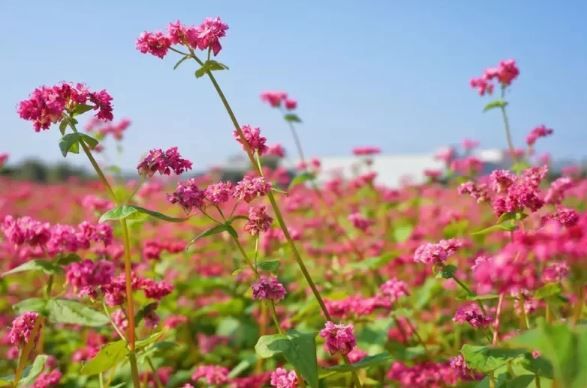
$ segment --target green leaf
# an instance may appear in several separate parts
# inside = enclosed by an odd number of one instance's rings
[[[453,278],[455,273],[456,273],[457,267],[453,265],[444,265],[441,270],[441,275],[444,279],[448,279]]]
[[[408,224],[404,224],[406,225],[400,225],[394,228],[393,233],[394,238],[396,242],[401,243],[405,242],[411,235],[413,230],[413,226]]]
[[[274,272],[279,268],[280,264],[280,260],[276,259],[272,259],[270,260],[266,260],[259,262],[257,266],[260,270],[268,272]]]
[[[63,156],[66,157],[69,152],[77,154],[79,151],[79,142],[82,134],[75,132],[77,133],[71,133],[63,136],[59,144],[59,146]]]
[[[188,55],[186,55],[183,57],[174,65],[173,70],[175,70],[186,60],[190,58],[190,56]]]
[[[161,331],[152,334],[148,337],[141,340],[137,340],[135,344],[136,348],[136,349],[140,349],[145,348],[155,343],[160,339],[163,337],[164,333]]]
[[[284,117],[285,121],[290,122],[302,122],[302,121],[298,116],[298,115],[291,113],[287,113],[289,114],[285,114]]]
[[[317,176],[313,173],[308,171],[304,171],[293,178],[289,185],[289,189],[290,189],[305,182],[314,180]]]
[[[260,357],[265,358],[273,357],[278,354],[282,354],[291,365],[298,371],[311,387],[318,388],[319,384],[318,377],[318,370],[316,353],[315,334],[301,333],[295,330],[290,330],[285,334],[280,334],[264,336],[260,337],[255,347],[256,352]]]
[[[524,357],[527,352],[528,351],[521,349],[495,348],[486,346],[478,346],[466,344],[461,348],[461,352],[469,367],[478,371],[486,373],[493,371],[513,360],[519,358]]]
[[[108,211],[101,216],[99,220],[100,223],[107,221],[114,220],[119,220],[124,219],[137,212],[136,208],[127,205],[123,205],[114,208]]]
[[[91,136],[90,136],[86,134],[81,134],[81,139],[87,144],[90,149],[94,149],[99,143],[99,141]]]
[[[49,275],[57,273],[62,269],[52,262],[45,260],[31,260],[13,269],[2,274],[2,277],[16,273],[28,271],[39,271]]]
[[[530,350],[538,350],[543,358],[551,362],[554,370],[554,377],[560,382],[560,386],[575,388],[582,388],[587,380],[587,330],[584,326],[574,332],[568,325],[562,324],[546,324],[543,320],[539,320],[538,327],[527,331],[509,341],[516,346],[522,346]]]
[[[359,361],[355,363],[347,365],[348,364],[337,365],[332,367],[326,368],[326,373],[319,376],[322,378],[330,376],[335,374],[342,373],[350,372],[354,370],[366,369],[387,362],[393,358],[388,352],[384,352],[371,356],[366,357]]]
[[[59,129],[62,135],[64,135],[67,127],[68,126],[70,121],[69,117],[64,117],[66,118],[63,118],[59,125]]]
[[[190,241],[190,245],[202,238],[221,233],[226,231],[235,238],[237,238],[238,234],[230,224],[218,224],[213,227],[206,230],[198,235]]]
[[[103,326],[109,323],[109,320],[107,316],[76,301],[63,299],[50,299],[47,304],[47,309],[49,313],[49,320],[58,323],[75,324],[93,327]]]
[[[534,292],[534,298],[539,299],[543,299],[556,295],[560,294],[561,290],[560,284],[556,283],[548,283]]]
[[[159,212],[144,208],[139,206],[133,205],[126,205],[128,206],[135,209],[139,212],[150,216],[159,219],[169,222],[182,222],[187,220],[189,218],[179,218],[168,216]]]
[[[60,254],[57,259],[56,263],[61,266],[66,266],[72,263],[81,261],[82,260],[80,256],[74,253],[70,253],[68,254]]]
[[[26,312],[32,311],[37,312],[44,312],[46,307],[47,301],[41,298],[29,298],[19,302],[11,307],[19,314]]]
[[[196,78],[199,78],[203,76],[207,73],[213,71],[225,70],[229,68],[225,65],[221,63],[214,60],[207,60],[195,73]]]
[[[493,109],[498,108],[502,108],[506,107],[508,103],[505,101],[500,99],[489,102],[485,107],[484,106],[483,112],[486,112]]]
[[[497,231],[512,231],[516,229],[519,222],[527,217],[527,215],[521,212],[511,212],[509,213],[505,213],[499,217],[498,221],[496,224],[482,230],[472,233],[473,236],[482,235],[488,234]]]
[[[499,295],[495,294],[487,294],[485,295],[467,295],[466,299],[468,300],[475,301],[494,300],[499,298]]]
[[[94,109],[94,107],[89,105],[83,104],[79,104],[75,106],[71,113],[73,114],[71,115],[80,115],[84,113]]]
[[[128,353],[125,341],[120,339],[119,341],[108,343],[96,354],[96,356],[83,365],[80,372],[83,375],[95,375],[107,371],[125,360]]]
[[[31,387],[35,379],[43,372],[48,356],[46,355],[38,355],[31,366],[26,368],[25,369],[21,378],[17,386],[24,387]]]

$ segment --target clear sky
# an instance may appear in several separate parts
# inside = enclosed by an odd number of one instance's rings
[[[218,59],[231,68],[217,75],[241,122],[259,126],[272,143],[280,142],[294,153],[288,131],[278,114],[260,102],[259,93],[266,89],[283,89],[299,100],[299,114],[305,122],[299,129],[307,154],[320,156],[348,154],[354,145],[378,145],[387,153],[425,153],[467,137],[480,140],[485,147],[503,147],[505,143],[498,112],[481,113],[485,101],[467,86],[470,78],[501,59],[516,58],[522,71],[508,100],[516,144],[521,144],[526,133],[540,123],[555,129],[555,136],[541,142],[539,150],[550,151],[558,158],[587,156],[587,22],[587,2],[583,1],[390,1],[316,1],[235,1],[221,0],[161,1],[48,1],[6,0],[0,2],[0,131],[0,151],[10,152],[13,162],[32,156],[52,161],[62,159],[58,149],[58,130],[36,134],[29,123],[19,119],[14,109],[36,86],[64,81],[83,81],[92,89],[108,89],[114,97],[116,117],[129,117],[134,121],[127,135],[121,165],[131,169],[147,149],[175,145],[201,169],[219,162],[240,151],[232,138],[230,122],[207,80],[194,78],[192,64],[173,71],[174,58],[159,59],[136,52],[135,39],[144,30],[165,29],[168,22],[179,19],[188,24],[198,24],[207,16],[219,16],[231,26]]]

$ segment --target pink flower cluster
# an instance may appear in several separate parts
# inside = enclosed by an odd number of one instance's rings
[[[168,201],[173,204],[179,204],[187,213],[195,209],[199,209],[204,206],[205,192],[198,187],[198,182],[196,178],[191,178],[185,181],[179,182],[175,192],[168,195]]]
[[[252,285],[253,299],[258,300],[268,300],[279,301],[285,298],[286,290],[282,283],[274,276],[262,276]]]
[[[482,76],[472,79],[470,82],[471,87],[478,90],[478,91],[481,96],[492,93],[494,88],[493,80],[497,80],[502,87],[508,87],[511,83],[520,73],[515,61],[516,60],[510,59],[501,61],[497,67],[486,69]]]
[[[348,217],[349,221],[353,224],[354,227],[364,232],[366,232],[373,223],[374,222],[368,219],[360,213],[358,212],[353,212],[355,213],[351,213]]]
[[[456,239],[450,239],[448,240],[442,240],[437,243],[426,243],[418,247],[414,253],[414,257],[413,258],[415,262],[419,262],[427,264],[440,265],[444,264],[450,255],[454,254],[457,250],[463,246],[463,241]]]
[[[283,368],[278,368],[271,373],[270,383],[272,387],[279,388],[293,388],[297,387],[298,380],[295,371],[289,371]]]
[[[195,382],[202,380],[209,385],[219,385],[228,383],[229,379],[228,377],[229,371],[227,368],[221,366],[215,365],[201,365],[196,368],[191,377],[191,379]]]
[[[86,129],[88,132],[92,132],[99,133],[102,137],[111,136],[116,140],[120,142],[123,138],[123,134],[128,128],[131,124],[131,121],[129,119],[125,118],[121,120],[117,123],[108,122],[95,117],[86,124]]]
[[[530,133],[526,138],[526,142],[528,146],[530,146],[534,145],[537,140],[538,139],[544,137],[550,136],[554,132],[553,129],[547,128],[544,124],[533,129]]]
[[[287,93],[279,91],[266,91],[262,93],[260,97],[262,101],[268,103],[272,107],[276,108],[280,107],[282,102],[287,110],[293,110],[297,108],[297,101],[293,99],[289,98]]]
[[[265,137],[261,136],[260,129],[252,127],[248,125],[243,125],[241,129],[244,139],[244,141],[240,134],[236,129],[233,134],[235,139],[242,145],[244,150],[248,152],[250,149],[252,152],[256,152],[260,155],[265,154],[267,150],[266,139]]]
[[[457,323],[468,323],[474,328],[479,329],[477,328],[487,327],[493,322],[493,318],[485,315],[480,308],[477,303],[468,303],[459,307],[456,312],[452,320]]]
[[[398,381],[402,387],[425,388],[437,388],[455,385],[458,383],[460,376],[460,371],[453,369],[449,363],[440,363],[426,362],[410,366],[398,361],[393,363],[387,375],[390,380]]]
[[[243,200],[246,202],[250,202],[254,199],[258,197],[265,196],[271,189],[271,184],[265,181],[264,177],[256,177],[246,176],[239,182],[234,186],[233,197],[239,200]]]
[[[408,288],[405,282],[402,281],[395,278],[392,278],[383,283],[380,287],[380,293],[389,298],[394,303],[403,296],[408,296],[409,294]]]
[[[95,289],[101,285],[109,283],[114,275],[114,266],[111,261],[103,260],[94,261],[87,259],[83,260],[83,261],[70,264],[67,268],[66,273],[66,277],[67,283],[73,287],[75,291],[79,291],[80,295],[96,296]]]
[[[486,293],[494,290],[500,293],[505,292],[519,292],[523,290],[532,290],[538,286],[538,281],[533,263],[523,260],[516,260],[516,256],[508,251],[503,251],[489,258],[483,257],[477,258],[473,269],[473,278],[480,293]]]
[[[327,321],[324,327],[319,333],[321,337],[325,339],[325,349],[331,354],[336,354],[347,355],[356,345],[356,339],[353,330],[353,324],[344,325],[346,324],[335,324],[331,321]]]
[[[45,246],[51,237],[51,227],[49,223],[37,221],[27,216],[18,218],[8,215],[4,219],[0,225],[0,228],[8,240],[15,245]]]
[[[60,381],[62,377],[62,373],[57,369],[55,369],[49,372],[44,372],[39,375],[36,379],[33,385],[33,388],[47,388],[58,387]]]
[[[138,164],[137,169],[140,176],[152,177],[157,172],[162,175],[171,175],[172,172],[179,175],[192,168],[192,162],[186,159],[183,159],[179,153],[177,147],[172,147],[164,151],[157,149],[151,150],[145,158]]]
[[[185,26],[178,21],[169,24],[167,34],[160,32],[143,32],[136,41],[136,49],[142,53],[148,53],[161,58],[165,57],[170,47],[175,44],[186,46],[194,50],[211,50],[215,56],[221,51],[222,47],[220,43],[220,39],[225,36],[228,29],[228,25],[222,22],[219,17],[214,18],[207,18],[198,26]]]
[[[35,130],[37,132],[48,129],[50,125],[61,121],[66,110],[71,112],[79,105],[91,104],[93,109],[97,111],[95,115],[97,118],[110,121],[113,117],[111,104],[112,98],[109,93],[105,90],[94,92],[91,91],[83,84],[62,83],[51,87],[42,86],[34,90],[29,97],[29,99],[21,101],[18,107],[18,113],[21,118],[29,121],[33,121]]]
[[[258,235],[262,232],[267,231],[271,226],[273,219],[268,215],[266,210],[266,206],[262,205],[249,208],[248,216],[248,220],[244,227],[247,232],[254,236]]]
[[[493,190],[496,194],[493,199],[492,204],[494,210],[497,215],[521,211],[525,209],[535,212],[545,204],[540,194],[539,185],[546,175],[548,170],[546,166],[542,167],[535,167],[524,170],[520,176],[516,176],[506,170],[495,170],[490,175],[490,180]]]
[[[9,340],[12,345],[20,346],[25,344],[29,342],[32,333],[35,325],[39,316],[39,314],[35,312],[26,312],[13,320],[11,328],[8,334]]]

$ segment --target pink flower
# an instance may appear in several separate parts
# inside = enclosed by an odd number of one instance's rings
[[[491,176],[493,183],[493,188],[499,195],[494,198],[492,204],[495,213],[499,216],[505,213],[519,212],[527,209],[534,212],[541,208],[544,204],[539,188],[540,182],[545,176],[548,170],[547,166],[535,167],[523,171],[522,176],[515,176],[511,174],[497,174],[503,170],[494,171]]]
[[[325,347],[328,352],[332,354],[340,353],[342,355],[346,355],[356,346],[356,341],[352,324],[344,325],[346,324],[335,324],[329,320],[320,332],[320,336],[325,339]]]
[[[140,175],[148,177],[152,176],[157,172],[162,175],[171,175],[172,172],[178,175],[192,168],[192,163],[188,160],[182,158],[178,151],[177,147],[172,147],[164,151],[157,149],[151,150],[145,158],[138,164],[137,169]]]
[[[168,28],[168,32],[169,36],[170,44],[184,44],[186,41],[186,34],[187,28],[179,21],[169,23]]]
[[[453,386],[457,384],[460,376],[461,371],[453,369],[449,363],[434,363],[429,361],[409,366],[398,361],[393,363],[387,375],[390,380],[395,380],[399,382],[401,387],[422,388]]]
[[[355,156],[370,156],[375,155],[381,153],[381,149],[379,147],[371,146],[364,146],[360,147],[354,147],[352,151]]]
[[[143,290],[146,297],[152,299],[159,300],[171,293],[173,289],[171,285],[170,285],[164,281],[159,282],[149,279],[142,279],[140,282],[140,286]]]
[[[58,387],[60,381],[63,374],[57,369],[55,369],[50,372],[44,372],[39,375],[36,379],[34,383],[33,388],[47,388]]]
[[[271,146],[267,147],[266,155],[282,158],[285,156],[285,151],[284,147],[279,144],[278,144]]]
[[[204,380],[206,384],[211,385],[215,385],[226,384],[229,380],[228,375],[230,371],[226,368],[221,366],[215,365],[202,365],[197,367],[191,377],[193,381],[197,382],[200,380]]]
[[[279,301],[285,298],[286,290],[284,286],[280,283],[276,277],[272,276],[269,277],[265,276],[261,276],[252,286],[253,295],[253,299],[258,300],[268,300]]]
[[[530,146],[534,145],[537,139],[542,137],[546,137],[552,134],[553,130],[549,128],[547,128],[544,124],[533,129],[530,133],[526,138],[526,143]]]
[[[567,177],[560,177],[551,183],[550,187],[547,192],[544,198],[544,201],[549,204],[560,204],[564,198],[565,192],[573,186],[573,182],[571,178]]]
[[[266,206],[263,205],[259,206],[249,208],[248,220],[244,227],[247,232],[254,236],[258,235],[259,233],[267,231],[271,226],[273,219],[266,212]]]
[[[481,77],[477,78],[475,78],[471,79],[470,84],[471,87],[478,90],[480,96],[484,96],[486,94],[492,94],[494,86],[491,82],[488,82],[485,78]]]
[[[42,86],[34,90],[31,94],[28,99],[20,102],[17,110],[20,117],[29,121],[33,121],[35,132],[48,129],[50,125],[61,121],[66,110],[74,110],[77,105],[93,104],[93,109],[97,110],[96,117],[105,120],[112,120],[112,98],[106,90],[95,92],[90,92],[84,84],[62,83],[51,87]]]
[[[426,264],[443,265],[449,256],[453,254],[459,248],[463,246],[463,241],[455,239],[451,239],[449,240],[442,240],[438,243],[435,244],[431,243],[425,243],[417,248],[414,254],[414,261],[424,263]]]
[[[206,199],[210,202],[215,205],[219,205],[227,202],[231,197],[233,186],[231,182],[217,182],[219,183],[212,184],[207,187],[204,192]]]
[[[233,191],[233,197],[239,200],[243,200],[249,202],[258,197],[266,195],[271,189],[271,184],[266,182],[263,177],[255,177],[245,176],[241,181],[237,183]]]
[[[526,289],[531,290],[535,288],[538,283],[533,263],[522,260],[515,260],[515,256],[507,252],[501,252],[495,256],[481,260],[477,260],[473,269],[473,278],[480,292],[484,293],[493,290],[500,292],[518,292]]]
[[[0,225],[0,228],[6,237],[8,241],[15,245],[45,246],[49,242],[51,235],[50,224],[41,222],[33,219],[27,216],[20,218],[15,218],[9,215],[4,218],[4,219]]]
[[[254,128],[248,125],[245,125],[240,128],[244,137],[244,142],[238,130],[234,130],[234,136],[237,141],[243,145],[243,149],[248,152],[249,148],[253,152],[257,151],[259,155],[263,155],[267,150],[266,141],[265,137],[261,136],[259,128]]]
[[[194,177],[185,181],[179,183],[174,193],[168,195],[168,201],[173,204],[178,203],[187,213],[195,209],[201,209],[204,205],[204,200],[206,196],[205,192],[199,189],[197,180]],[[217,199],[217,197],[212,197]]]
[[[465,139],[462,141],[462,145],[463,147],[466,151],[470,151],[474,149],[479,146],[479,142],[475,140],[469,139]]]
[[[484,184],[477,185],[475,182],[469,181],[461,184],[458,188],[458,194],[468,194],[479,203],[484,202],[489,200],[489,194],[486,185]]]
[[[270,382],[271,386],[277,388],[293,388],[297,387],[298,380],[295,371],[289,371],[283,368],[278,368],[271,373],[271,377]]]
[[[9,156],[9,154],[7,153],[0,153],[0,169],[5,165],[7,160],[8,160]]]
[[[365,217],[361,214],[357,212],[354,212],[348,216],[349,221],[353,224],[354,227],[364,232],[373,224],[373,222]]]
[[[388,280],[380,286],[379,290],[382,294],[391,299],[392,303],[395,303],[400,297],[409,295],[409,292],[406,283],[395,278],[393,278]]]
[[[88,259],[86,259],[80,262],[76,262],[71,264],[67,267],[66,276],[67,283],[72,286],[75,290],[79,291],[83,294],[95,296],[95,292],[94,289],[104,284],[110,283],[114,275],[114,266],[112,262],[105,260],[99,260],[95,262]]]
[[[13,320],[11,328],[8,334],[9,341],[13,345],[21,346],[29,342],[33,330],[37,320],[39,316],[39,314],[35,312],[26,312]]]
[[[546,267],[543,272],[542,277],[544,282],[560,282],[568,276],[570,270],[568,264],[564,262],[556,262]]]
[[[567,227],[571,227],[577,224],[579,220],[579,214],[575,210],[567,208],[559,208],[552,216],[553,219],[557,221],[563,226]]]
[[[288,110],[294,110],[296,109],[298,104],[296,100],[289,98],[287,98],[284,103],[285,108]]]
[[[275,108],[281,106],[282,101],[285,101],[287,98],[287,93],[279,91],[266,91],[262,93],[261,94],[261,100],[269,104],[273,107]]]
[[[143,32],[137,40],[136,45],[137,50],[144,54],[147,53],[151,54],[160,58],[164,58],[167,53],[170,46],[171,46],[171,42],[170,38],[161,32]]]
[[[477,329],[483,327],[487,327],[493,322],[493,318],[486,316],[481,310],[479,306],[475,303],[468,303],[458,308],[453,318],[453,321],[459,323],[463,323],[467,322],[473,327]]]
[[[220,18],[216,17],[217,18],[206,18],[200,26],[196,28],[197,45],[199,49],[204,50],[211,49],[214,55],[217,55],[221,50],[220,38],[224,37],[228,29],[228,25],[222,22]]]

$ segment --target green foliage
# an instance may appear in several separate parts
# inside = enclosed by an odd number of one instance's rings
[[[2,277],[13,274],[21,272],[30,271],[43,272],[49,275],[55,274],[61,271],[61,267],[53,262],[45,260],[41,260],[35,259],[26,262],[2,274]]]
[[[289,113],[284,115],[284,120],[288,122],[294,122],[298,123],[302,122],[298,115],[291,113]]]
[[[229,68],[227,66],[217,61],[213,60],[207,60],[195,73],[196,78],[200,78],[209,72],[215,71],[226,70]]]
[[[560,324],[547,324],[541,319],[536,328],[529,330],[514,338],[510,342],[516,346],[524,347],[530,350],[538,350],[542,356],[551,362],[556,380],[560,382],[561,386],[572,388],[580,388],[584,387],[587,380],[587,330],[584,326],[573,330],[568,325]],[[540,370],[547,369],[543,366],[535,364],[533,365]]]
[[[207,237],[224,232],[228,232],[232,237],[237,238],[238,234],[234,228],[228,222],[223,224],[219,224],[212,227],[206,230],[198,235],[190,241],[190,245],[194,243],[202,238]]]
[[[304,171],[293,178],[289,185],[289,189],[290,189],[298,185],[305,183],[305,182],[314,180],[317,176],[313,173],[308,171]]]
[[[165,215],[165,214],[138,206],[134,205],[122,205],[114,208],[110,210],[105,213],[100,217],[99,222],[103,222],[108,221],[125,219],[136,214],[144,214],[154,218],[169,222],[182,222],[188,219],[186,218],[177,218]]]
[[[89,307],[77,301],[62,299],[52,299],[47,302],[46,308],[48,312],[50,321],[56,323],[76,324],[93,327],[103,326],[109,323],[108,317],[102,313],[92,309]]]
[[[81,375],[97,375],[110,369],[124,361],[128,353],[128,349],[124,340],[120,340],[118,341],[109,343],[100,349],[96,356],[83,365],[80,371]]]
[[[500,108],[504,108],[506,107],[508,103],[506,101],[499,99],[492,101],[487,104],[486,105],[483,110],[483,112],[486,112],[493,109]]]
[[[288,362],[301,374],[308,383],[311,388],[319,388],[318,375],[318,369],[316,353],[315,334],[301,333],[295,330],[290,330],[285,334],[281,334],[269,335],[260,337],[255,347],[257,354],[262,358],[269,358],[278,355],[283,355]]]
[[[43,372],[48,356],[46,355],[38,355],[33,362],[31,366],[27,367],[23,372],[23,374],[18,384],[19,387],[30,387],[33,383],[36,378]]]
[[[477,236],[492,233],[496,231],[513,231],[517,229],[518,223],[527,217],[527,215],[521,212],[511,212],[509,213],[505,213],[499,217],[498,221],[496,224],[482,230],[472,233],[473,236]]]

